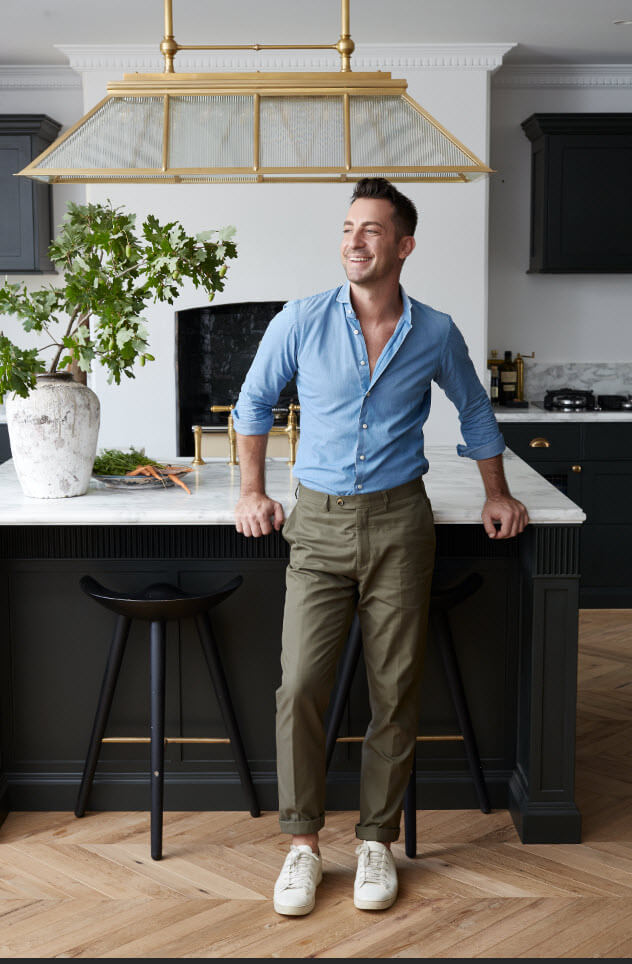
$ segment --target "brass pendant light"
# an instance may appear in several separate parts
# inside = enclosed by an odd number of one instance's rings
[[[465,182],[492,172],[485,164],[440,125],[406,93],[407,81],[391,79],[390,72],[354,73],[349,66],[354,47],[349,30],[349,0],[342,0],[341,33],[338,43],[325,45],[178,45],[173,34],[172,0],[165,0],[165,33],[160,49],[164,57],[163,74],[126,74],[122,81],[108,83],[107,96],[19,174],[47,182],[236,183],[289,182],[352,182],[366,176],[383,176],[392,181]],[[174,60],[179,50],[247,50],[336,49],[341,56],[341,72],[289,73],[175,73]]]

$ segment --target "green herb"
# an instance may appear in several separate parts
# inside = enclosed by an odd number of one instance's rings
[[[104,450],[95,459],[93,470],[94,475],[124,475],[142,465],[151,465],[157,468],[165,468],[162,464],[145,456],[144,449],[136,450],[131,446],[129,452],[113,449]]]

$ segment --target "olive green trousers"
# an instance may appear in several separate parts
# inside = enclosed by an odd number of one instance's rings
[[[325,720],[337,666],[357,605],[361,629],[372,717],[363,742],[360,784],[360,818],[355,830],[358,838],[386,842],[398,839],[402,800],[412,766],[419,714],[418,696],[426,636],[435,547],[435,533],[431,507],[421,478],[388,491],[337,497],[298,486],[298,502],[284,525],[283,534],[291,549],[287,574],[282,646],[282,681],[276,695],[278,793],[281,831],[294,834],[316,833],[325,823]]]

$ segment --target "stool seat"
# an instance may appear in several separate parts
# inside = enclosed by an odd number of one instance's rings
[[[160,861],[162,854],[164,763],[165,722],[166,621],[193,617],[229,739],[203,738],[207,743],[226,742],[231,744],[241,783],[248,799],[250,813],[256,818],[260,813],[258,801],[208,611],[230,596],[243,582],[242,575],[236,575],[220,587],[204,594],[188,593],[169,583],[154,583],[136,592],[120,592],[106,588],[89,575],[80,580],[80,588],[95,601],[118,615],[103,679],[75,809],[76,817],[84,816],[94,777],[132,620],[139,619],[149,621],[150,657],[150,714],[151,857]],[[178,743],[197,742],[194,738],[176,737]],[[127,737],[124,742],[144,742],[146,738]]]
[[[84,576],[80,581],[80,587],[86,594],[106,608],[128,618],[155,621],[192,617],[207,611],[220,603],[242,584],[244,578],[239,574],[216,590],[199,595],[185,592],[177,587],[167,583],[154,583],[137,592],[119,592],[105,587],[90,576]]]

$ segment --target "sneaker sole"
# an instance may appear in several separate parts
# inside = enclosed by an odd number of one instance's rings
[[[315,908],[315,900],[310,905],[296,906],[285,905],[278,903],[275,899],[274,904],[274,909],[278,914],[286,916],[301,916],[309,914]]]
[[[384,910],[390,908],[395,902],[397,898],[397,893],[391,897],[381,901],[372,901],[354,897],[354,905],[357,909],[366,910]]]

